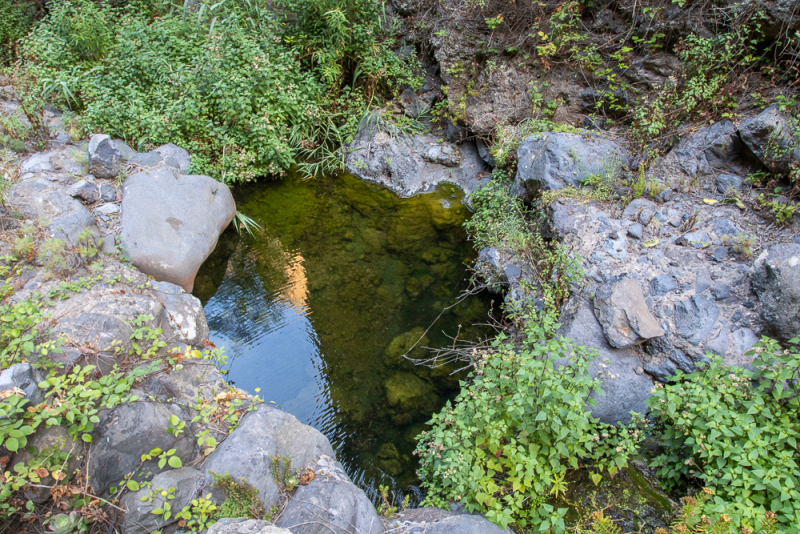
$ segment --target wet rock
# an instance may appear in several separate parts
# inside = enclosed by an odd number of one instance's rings
[[[121,501],[121,507],[126,510],[123,526],[123,534],[147,534],[153,531],[160,530],[179,521],[175,514],[189,504],[196,496],[203,483],[203,473],[191,467],[183,467],[178,469],[163,472],[155,476],[151,482],[151,486],[126,494]],[[162,515],[154,514],[153,510],[163,507],[164,502],[169,502],[173,512],[167,521]],[[164,490],[171,499],[160,494]]]
[[[563,496],[557,499],[551,499],[550,504],[558,508],[567,506],[568,510],[565,518],[568,528],[586,517],[586,510],[602,509],[607,517],[611,518],[621,532],[639,532],[653,534],[656,528],[668,528],[675,506],[665,492],[658,486],[658,478],[654,469],[647,466],[645,461],[637,458],[630,460],[628,466],[620,470],[616,476],[612,477],[604,473],[601,481],[596,486],[589,478],[591,471],[584,469],[575,470],[566,478],[567,490]]]
[[[243,518],[224,518],[219,520],[207,530],[207,534],[293,534],[289,530],[278,527],[268,521]]]
[[[586,406],[593,416],[609,424],[624,423],[629,421],[631,411],[642,414],[647,412],[646,401],[653,383],[647,375],[637,372],[641,367],[641,361],[636,351],[629,347],[624,349],[616,349],[609,344],[590,304],[582,298],[573,295],[562,308],[560,318],[562,325],[556,333],[561,336],[573,339],[576,344],[596,348],[599,354],[597,358],[590,364],[589,375],[594,377],[603,372],[610,376],[601,380],[602,394],[591,394],[598,406]]]
[[[372,503],[363,491],[354,485],[344,471],[341,465],[328,455],[321,455],[310,467],[315,473],[314,479],[309,484],[299,487],[288,503],[276,526],[289,529],[294,534],[321,534],[357,532],[361,534],[379,534],[384,532],[384,526]]]
[[[173,404],[166,404],[140,401],[126,403],[109,410],[102,411],[99,415],[100,421],[95,426],[92,452],[88,463],[89,483],[99,495],[103,495],[130,473],[135,473],[133,478],[138,481],[144,480],[148,473],[161,473],[164,469],[158,467],[158,459],[141,463],[141,455],[151,449],[164,447],[171,416],[175,415],[186,423],[185,432],[177,439],[169,438],[170,448],[176,449],[175,456],[181,459],[184,464],[188,464],[196,453],[195,440],[190,421],[192,417],[188,410]],[[167,470],[173,469],[165,465]]]
[[[517,172],[512,192],[526,200],[531,200],[542,190],[553,190],[568,186],[581,187],[584,180],[593,175],[611,179],[616,177],[623,166],[628,163],[629,155],[625,149],[610,138],[588,132],[582,133],[560,133],[547,132],[530,136],[523,141],[517,153],[518,161]]]
[[[177,284],[190,293],[198,268],[213,250],[221,233],[232,220],[236,209],[228,186],[206,176],[177,175],[166,167],[151,171],[139,172],[129,177],[123,185],[121,227],[122,243],[134,265],[143,272],[158,280]]]
[[[793,128],[797,128],[797,120],[786,113],[780,111],[777,105],[772,105],[755,117],[743,121],[739,128],[739,134],[742,140],[761,163],[774,172],[783,175],[788,175],[793,165],[800,164],[800,145],[793,134]]]
[[[429,344],[429,339],[425,334],[425,330],[421,327],[417,327],[396,337],[392,340],[384,352],[384,360],[386,364],[392,367],[398,367],[406,361],[404,355],[410,358],[419,358],[424,356],[425,352],[423,348]]]
[[[680,302],[675,305],[675,309],[674,318],[677,329],[677,333],[694,345],[699,345],[711,332],[719,315],[719,310],[715,304],[706,298],[698,295],[694,295],[689,299]]]
[[[742,145],[735,127],[731,121],[724,120],[700,129],[689,137],[681,141],[669,154],[668,158],[675,159],[683,170],[690,176],[711,174],[716,170],[728,168],[741,153]]]
[[[677,288],[677,284],[674,277],[667,273],[662,273],[654,278],[650,283],[650,291],[653,296],[663,296]]]
[[[6,392],[15,388],[19,389],[32,405],[38,405],[43,401],[44,397],[41,391],[38,387],[39,378],[38,373],[29,363],[18,363],[4,370],[0,374],[0,392]]]
[[[268,508],[279,499],[279,489],[271,474],[271,456],[291,456],[293,469],[302,470],[316,458],[323,454],[333,456],[333,451],[329,442],[320,432],[306,425],[301,424],[294,416],[265,405],[258,405],[257,409],[246,414],[242,419],[239,425],[209,456],[202,468],[205,473],[205,492],[211,491],[216,502],[223,502],[224,496],[221,491],[211,486],[213,473],[222,475],[228,473],[236,480],[243,478],[259,492],[259,498]]]
[[[88,148],[90,172],[97,178],[116,178],[122,168],[123,160],[121,152],[117,149],[114,143],[108,135],[102,134],[96,134],[91,136]]]
[[[761,253],[754,263],[754,271],[751,278],[751,285],[759,300],[761,307],[761,315],[770,331],[782,341],[787,341],[800,333],[800,244],[788,243],[773,246]]]
[[[418,411],[430,408],[431,410],[435,406],[437,398],[432,385],[411,373],[395,373],[384,384],[390,405],[398,407],[404,410]]]
[[[663,336],[665,333],[647,307],[641,288],[636,280],[624,280],[614,284],[607,284],[600,287],[595,293],[594,304],[595,313],[609,342],[613,347],[620,348],[639,343],[651,338]]]
[[[739,191],[743,189],[744,183],[744,179],[736,175],[723,173],[717,176],[716,181],[717,191],[722,194],[726,194],[732,191]]]

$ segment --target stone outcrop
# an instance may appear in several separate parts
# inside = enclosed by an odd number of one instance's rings
[[[236,210],[233,198],[227,186],[209,177],[177,174],[168,168],[163,167],[150,171],[143,171],[130,176],[123,184],[122,196],[121,233],[122,244],[134,266],[157,280],[173,283],[191,292],[197,271],[215,247],[219,234],[231,223]]]
[[[526,200],[532,200],[541,190],[556,190],[566,186],[581,187],[586,179],[596,176],[604,180],[611,180],[618,176],[623,166],[628,163],[629,156],[626,150],[610,138],[586,131],[581,133],[564,133],[546,132],[528,137],[521,144],[517,154],[517,172],[512,192]]]
[[[431,191],[438,185],[445,183],[456,185],[469,195],[489,179],[488,168],[480,156],[474,143],[452,144],[433,134],[419,134],[407,135],[399,132],[395,126],[386,123],[376,115],[362,121],[359,131],[347,150],[345,166],[348,172],[365,181],[382,185],[403,197]]]
[[[753,288],[760,300],[762,317],[768,326],[769,332],[785,342],[800,335],[800,244],[789,243],[774,246],[761,253],[755,262],[752,280]]]
[[[743,142],[754,156],[766,167],[776,174],[788,175],[792,169],[800,166],[800,144],[797,140],[797,132],[800,126],[797,119],[793,118],[787,113],[781,112],[779,107],[772,105],[758,115],[742,122],[739,128],[739,134]]]

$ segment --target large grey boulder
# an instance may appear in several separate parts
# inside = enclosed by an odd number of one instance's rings
[[[344,471],[341,465],[328,455],[322,455],[310,466],[315,474],[314,479],[308,484],[299,488],[289,501],[276,525],[291,530],[293,534],[348,534],[356,532],[362,534],[379,534],[384,532],[384,526],[372,503],[363,491],[354,485]]]
[[[676,159],[679,165],[689,176],[704,175],[709,175],[720,169],[725,169],[741,155],[742,143],[732,122],[724,120],[698,130],[690,136],[681,140],[671,152],[669,157]]]
[[[541,190],[555,190],[567,186],[581,187],[584,181],[593,175],[609,179],[617,177],[623,165],[628,164],[629,154],[624,148],[609,138],[586,131],[582,133],[561,133],[547,132],[530,136],[523,141],[517,153],[518,161],[517,172],[512,192],[526,200],[531,200]]]
[[[289,530],[278,527],[268,521],[248,519],[246,518],[225,518],[219,520],[207,530],[207,534],[293,534]]]
[[[183,467],[178,469],[166,471],[158,474],[152,479],[150,487],[144,487],[137,491],[126,494],[121,501],[121,506],[126,512],[122,528],[123,534],[147,534],[153,531],[162,529],[180,520],[174,516],[194,499],[203,483],[203,476],[201,472],[191,467]],[[158,508],[163,508],[164,502],[169,502],[172,512],[171,517],[165,521],[162,515],[152,513]],[[162,495],[162,491],[167,492],[167,497]]]
[[[649,397],[653,382],[643,371],[641,360],[637,352],[631,347],[616,349],[609,344],[590,304],[584,299],[578,296],[573,296],[562,306],[560,318],[562,325],[557,332],[559,336],[572,339],[576,344],[593,348],[598,351],[598,357],[590,364],[589,375],[594,377],[600,374],[607,375],[602,381],[602,394],[592,394],[598,406],[587,406],[593,416],[608,424],[625,423],[629,421],[631,411],[642,414],[647,410],[646,402]]]
[[[800,121],[781,111],[773,104],[758,115],[742,122],[739,128],[739,136],[752,153],[768,168],[774,172],[783,175],[788,175],[793,166],[800,165],[800,144],[797,133],[800,128]]]
[[[121,153],[117,148],[113,140],[108,135],[102,134],[96,134],[91,136],[88,149],[90,171],[96,178],[116,178],[120,171],[124,160]]]
[[[596,290],[594,301],[594,307],[596,315],[610,344],[618,349],[634,344],[638,344],[652,338],[663,336],[665,332],[649,310],[639,284],[636,280],[628,279],[611,284],[605,284]]]
[[[135,173],[124,182],[122,196],[121,233],[122,245],[135,267],[158,280],[176,284],[191,293],[197,270],[213,250],[220,234],[232,220],[236,210],[234,201],[228,186],[207,176],[175,174],[171,169],[159,168],[154,170]]]
[[[98,495],[106,493],[110,487],[118,485],[128,473],[134,473],[134,480],[142,481],[151,473],[160,473],[165,468],[159,468],[157,458],[141,463],[141,455],[153,449],[176,449],[175,455],[186,465],[194,458],[197,449],[191,423],[192,414],[185,408],[176,404],[168,404],[141,400],[120,405],[110,410],[101,411],[99,415],[100,421],[95,425],[93,446],[88,463],[89,483]],[[169,418],[173,415],[177,416],[187,424],[184,433],[176,439],[166,432],[170,425]]]
[[[770,331],[781,340],[786,341],[800,334],[800,244],[788,243],[773,246],[761,253],[754,263],[754,271],[751,277],[751,286],[758,297],[761,307],[761,315]]]
[[[468,194],[476,190],[489,179],[487,166],[480,156],[474,143],[452,144],[430,134],[407,135],[400,133],[393,124],[384,122],[377,114],[363,121],[357,134],[347,150],[345,167],[349,173],[365,181],[380,184],[402,197],[407,197],[434,190],[438,184],[447,183],[455,185]]]
[[[224,496],[217,488],[212,488],[213,474],[223,475],[228,472],[235,480],[243,478],[259,492],[259,498],[268,508],[279,500],[279,489],[271,474],[271,458],[275,456],[292,457],[292,469],[303,469],[316,458],[323,454],[333,456],[333,450],[326,437],[312,427],[302,424],[293,416],[275,408],[265,405],[258,405],[256,409],[246,414],[242,419],[239,425],[209,456],[203,467],[206,474],[206,484],[215,499],[222,503]]]

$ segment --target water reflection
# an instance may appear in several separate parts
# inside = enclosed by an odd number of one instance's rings
[[[424,331],[464,286],[466,271],[464,263],[471,260],[471,249],[461,226],[468,214],[453,188],[403,201],[388,192],[347,177],[309,182],[288,180],[251,186],[237,191],[239,207],[264,227],[256,238],[240,238],[226,235],[197,278],[196,292],[204,301],[212,340],[229,355],[229,376],[239,387],[252,391],[260,387],[261,396],[323,432],[330,439],[341,461],[354,481],[373,494],[379,484],[388,484],[402,494],[416,483],[413,439],[429,418],[458,387],[458,377],[450,376],[450,370],[415,367],[400,356],[422,337],[420,345],[443,346],[461,329],[461,335],[477,337],[483,332],[468,325],[484,318],[490,303],[475,297],[450,310],[423,337]],[[424,354],[418,346],[413,355]]]

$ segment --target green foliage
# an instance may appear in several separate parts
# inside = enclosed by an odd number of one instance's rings
[[[33,25],[35,14],[35,5],[31,2],[23,0],[2,0],[0,3],[0,66],[12,63],[16,58],[17,41],[25,35]]]
[[[467,511],[478,511],[503,528],[509,524],[563,532],[566,509],[555,509],[546,502],[549,496],[565,490],[563,482],[568,470],[588,466],[597,475],[606,472],[612,475],[627,464],[627,457],[636,450],[643,433],[634,426],[639,420],[634,415],[632,427],[604,425],[585,410],[591,394],[599,390],[599,380],[588,376],[588,366],[595,353],[568,340],[549,338],[543,327],[536,325],[529,329],[526,341],[521,347],[501,336],[493,344],[491,349],[476,355],[475,368],[456,399],[431,419],[432,431],[421,434],[416,452],[421,457],[419,474],[428,492],[428,503],[440,505],[453,500],[464,503]]]
[[[654,461],[668,488],[675,487],[681,479],[694,480],[714,490],[715,495],[703,505],[703,513],[713,518],[727,512],[734,524],[756,528],[769,511],[773,513],[783,533],[800,533],[800,468],[798,464],[797,447],[800,440],[800,401],[798,391],[800,356],[795,349],[785,350],[773,340],[764,337],[755,347],[754,371],[724,366],[719,358],[713,356],[707,369],[688,375],[678,373],[673,383],[666,386],[657,385],[649,402],[651,412],[658,420],[657,428],[667,450]]]
[[[514,250],[520,250],[525,247],[530,237],[530,228],[527,220],[528,212],[521,198],[510,194],[510,184],[502,179],[504,175],[496,174],[495,178],[473,194],[471,200],[474,210],[474,215],[464,224],[477,250],[488,247],[507,248]]]
[[[415,82],[408,63],[391,52],[392,42],[381,39],[382,3],[377,0],[284,0],[268,7],[246,0],[201,1],[189,10],[164,10],[156,17],[90,0],[52,0],[50,13],[24,41],[23,53],[26,69],[37,78],[39,92],[81,113],[86,130],[103,131],[143,148],[174,141],[192,152],[193,171],[209,174],[227,182],[247,181],[259,176],[281,174],[295,164],[299,151],[322,145],[340,144],[345,136],[339,128],[352,129],[350,103],[360,112],[363,94],[391,93],[400,83]],[[318,127],[331,122],[333,130]]]
[[[213,474],[214,486],[221,490],[225,496],[225,500],[218,511],[217,518],[234,518],[243,517],[257,519],[263,518],[266,514],[266,510],[264,506],[258,498],[258,491],[243,479],[238,482],[233,479],[228,472],[223,475]]]
[[[281,491],[290,494],[293,492],[297,485],[297,480],[293,473],[291,468],[292,462],[291,456],[275,456],[271,458],[271,474],[273,479]]]
[[[185,522],[185,526],[191,533],[200,532],[205,530],[215,523],[215,518],[219,509],[211,499],[210,493],[192,500],[189,504],[176,514],[176,518]]]

